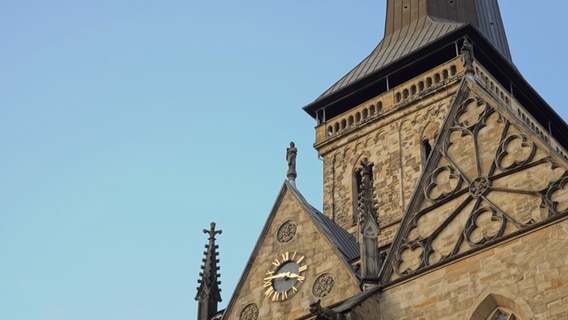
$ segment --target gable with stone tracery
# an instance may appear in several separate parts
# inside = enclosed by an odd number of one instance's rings
[[[507,107],[494,100],[475,84],[466,80],[460,94],[454,103],[417,190],[407,211],[387,262],[382,279],[385,283],[416,274],[487,246],[562,216],[568,214],[568,187],[568,165],[565,159],[558,154],[545,142],[532,134]]]

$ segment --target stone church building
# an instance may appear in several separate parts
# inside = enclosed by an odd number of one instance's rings
[[[288,179],[284,183],[226,309],[217,311],[219,296],[214,223],[208,231],[209,242],[196,299],[199,303],[198,320],[317,319],[355,319],[495,320],[568,319],[568,126],[524,79],[512,62],[497,0],[387,0],[385,36],[371,54],[304,109],[317,122],[314,146],[323,160],[323,212],[310,205],[295,186],[295,145],[288,147]]]

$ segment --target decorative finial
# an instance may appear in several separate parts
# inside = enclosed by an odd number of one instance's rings
[[[467,38],[465,38],[461,49],[462,60],[466,75],[468,75],[473,76],[475,72],[474,71],[473,63],[474,59],[473,48],[471,44],[469,42]]]
[[[222,233],[222,230],[215,230],[216,224],[211,221],[209,230],[203,229],[204,233],[209,235],[208,240],[208,244],[204,245],[207,250],[204,253],[205,257],[202,260],[204,264],[200,267],[203,271],[199,274],[201,278],[197,281],[200,285],[197,289],[197,294],[195,298],[199,303],[198,306],[198,320],[209,320],[211,316],[217,312],[217,304],[222,301],[220,293],[222,289],[218,288],[222,281],[219,281],[220,275],[218,272],[219,268],[217,265],[220,261],[217,257],[219,253],[217,251],[218,247],[215,243],[215,236]]]
[[[218,234],[222,234],[222,230],[215,230],[216,224],[215,222],[211,222],[210,225],[210,230],[204,229],[203,230],[204,233],[208,233],[209,234],[209,238],[210,242],[212,239],[214,242],[215,238],[215,235]]]
[[[358,196],[359,200],[358,207],[359,207],[360,221],[362,224],[366,217],[372,217],[374,220],[377,216],[377,211],[378,203],[375,199],[375,196],[373,186],[373,164],[369,163],[369,160],[366,158],[361,161],[361,168],[359,172],[361,176],[361,186],[360,191]]]
[[[361,257],[361,284],[364,288],[368,284],[376,284],[378,280],[379,268],[378,236],[381,232],[378,221],[378,203],[375,199],[375,195],[373,185],[373,165],[366,158],[361,161],[361,168],[359,172],[361,176],[361,189],[359,195],[360,231],[361,233],[360,243]]]
[[[293,184],[295,183],[295,180],[297,176],[296,169],[296,163],[297,149],[293,141],[290,142],[290,147],[287,148],[286,157],[287,162],[288,164],[287,177],[289,181]]]

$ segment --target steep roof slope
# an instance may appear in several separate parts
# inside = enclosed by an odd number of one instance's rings
[[[321,300],[323,305],[330,305],[346,299],[361,292],[358,275],[351,262],[359,257],[359,247],[354,237],[336,224],[308,203],[291,182],[285,181],[234,292],[224,313],[223,319],[239,319],[241,314],[256,313],[261,317],[274,318],[284,314],[294,318],[309,314],[309,304],[315,302],[314,297]],[[277,281],[286,282],[289,286],[284,290],[281,283],[277,285]]]
[[[422,0],[418,1],[398,0],[388,0],[387,5],[387,14],[384,38],[369,56],[319,97],[316,101],[324,98],[343,89],[350,85],[405,56],[466,25],[470,24],[481,32],[507,60],[512,61],[498,5],[496,0],[464,0],[460,1],[436,0]]]

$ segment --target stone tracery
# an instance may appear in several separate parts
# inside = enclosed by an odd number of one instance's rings
[[[393,266],[394,272],[400,276],[413,273],[422,268],[442,262],[456,255],[470,251],[505,236],[568,210],[568,201],[562,201],[568,193],[568,172],[554,161],[548,152],[540,148],[517,127],[480,98],[468,98],[458,107],[444,139],[439,144],[440,148],[436,166],[431,168],[428,176],[422,187],[424,200],[421,205],[417,205],[406,230],[406,235],[394,257]]]

